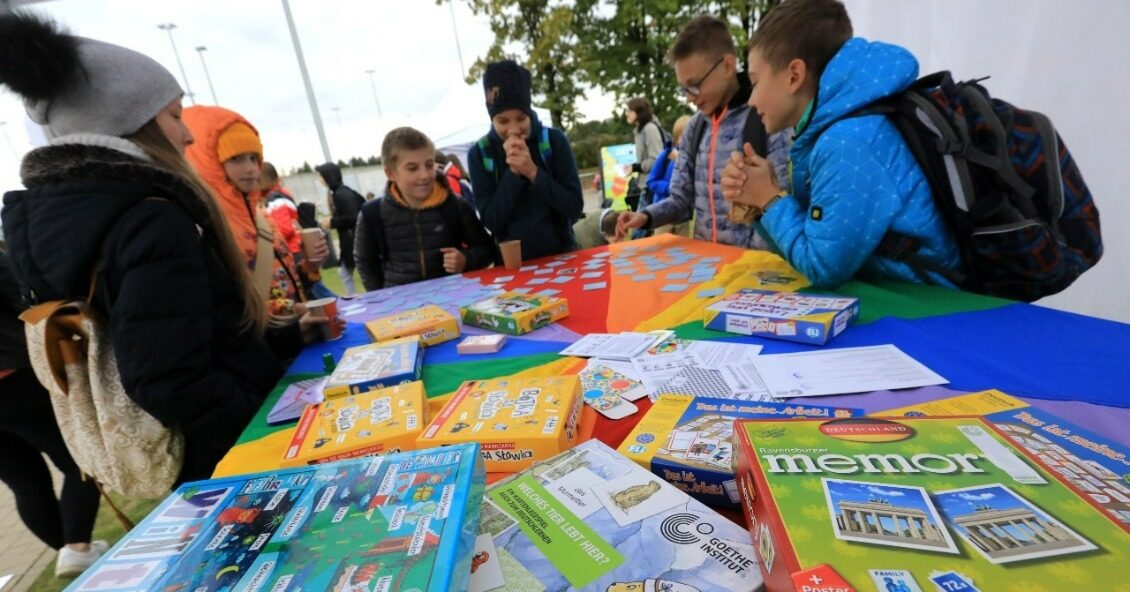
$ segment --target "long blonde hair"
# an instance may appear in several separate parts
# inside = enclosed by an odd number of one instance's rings
[[[215,237],[221,258],[238,287],[243,299],[244,310],[241,320],[241,330],[253,329],[258,337],[264,333],[267,317],[265,304],[255,288],[243,254],[239,250],[212,192],[182,155],[170,142],[154,118],[139,130],[126,138],[142,148],[151,159],[155,166],[181,178],[191,187],[199,200],[205,207],[211,222],[212,233]]]

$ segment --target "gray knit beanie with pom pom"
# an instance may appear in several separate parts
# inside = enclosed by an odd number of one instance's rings
[[[45,127],[51,138],[80,133],[93,133],[121,137],[136,132],[184,93],[174,76],[156,61],[135,51],[100,41],[72,36],[61,31],[54,23],[26,13],[0,14],[0,83],[9,87],[23,98],[28,115],[35,122]]]

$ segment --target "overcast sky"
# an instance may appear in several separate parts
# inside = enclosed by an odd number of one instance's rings
[[[377,154],[382,131],[402,124],[418,127],[442,144],[445,139],[486,132],[488,121],[479,87],[463,83],[450,6],[429,0],[290,0],[291,7],[334,159]],[[166,32],[157,28],[158,23],[175,23],[173,37],[197,103],[213,104],[196,46],[207,46],[204,54],[219,104],[242,113],[262,132],[266,158],[285,168],[324,160],[290,40],[281,0],[55,0],[32,4],[29,9],[52,16],[76,34],[116,43],[147,54],[166,66],[184,84]],[[18,159],[31,147],[22,104],[13,94],[0,89],[0,144],[0,188],[18,186]],[[453,8],[464,65],[468,67],[489,48],[493,38],[485,17],[474,17],[463,3],[456,1]],[[605,118],[614,107],[609,99],[597,96],[579,106],[588,118]],[[368,74],[372,68],[383,117],[379,121]]]

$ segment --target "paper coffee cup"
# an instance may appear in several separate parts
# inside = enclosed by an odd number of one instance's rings
[[[325,242],[325,236],[320,228],[308,228],[301,230],[301,235],[304,255],[309,259],[315,256],[319,247]]]
[[[332,297],[329,297],[320,299],[308,301],[306,305],[308,311],[317,316],[325,316],[331,321],[321,326],[323,337],[325,341],[332,341],[342,337],[342,329],[338,324],[333,321],[338,317],[337,304],[337,299]]]
[[[522,260],[521,249],[521,244],[520,240],[505,241],[499,244],[499,248],[503,259],[505,269],[517,269],[521,267]]]

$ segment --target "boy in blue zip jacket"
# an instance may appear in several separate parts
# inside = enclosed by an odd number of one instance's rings
[[[734,152],[723,174],[723,192],[726,199],[751,206],[761,228],[788,261],[818,288],[834,288],[857,276],[923,282],[908,265],[876,253],[882,239],[890,231],[919,241],[919,255],[948,269],[961,269],[957,244],[933,202],[931,190],[919,166],[894,125],[882,115],[850,116],[872,102],[905,90],[918,77],[918,61],[902,47],[852,37],[852,25],[843,5],[836,0],[786,0],[767,14],[749,42],[750,79],[754,86],[749,100],[770,133],[794,127],[787,190],[779,189],[770,166],[745,146],[743,154]],[[945,279],[935,275],[931,282],[952,287]]]
[[[469,150],[469,170],[476,207],[483,223],[497,241],[520,240],[523,260],[529,260],[574,250],[577,246],[572,227],[583,211],[582,191],[572,150],[564,134],[558,130],[543,126],[531,108],[531,79],[529,71],[510,59],[488,64],[483,79],[486,106],[492,122],[491,131]]]

